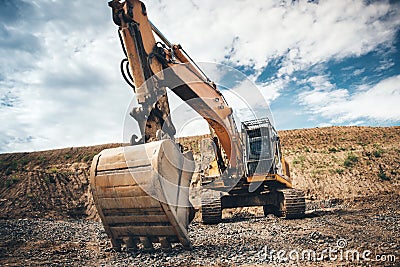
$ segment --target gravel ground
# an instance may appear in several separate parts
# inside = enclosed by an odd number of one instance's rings
[[[214,226],[204,225],[196,220],[190,225],[189,233],[194,247],[193,251],[186,251],[177,243],[171,252],[164,252],[158,246],[151,253],[143,250],[117,253],[111,250],[109,241],[100,223],[86,220],[68,220],[34,219],[0,220],[0,266],[189,266],[245,266],[277,264],[291,266],[335,266],[339,265],[368,266],[400,266],[400,241],[399,226],[400,216],[399,203],[400,197],[397,195],[371,199],[357,200],[340,207],[320,209],[309,214],[304,220],[284,220],[270,215],[266,217],[261,216],[261,211],[254,209],[246,211],[227,213],[223,222]],[[350,250],[357,251],[361,260],[353,260]],[[366,254],[371,261],[361,261],[362,254],[367,250],[371,252]],[[301,258],[305,250],[315,251],[315,256],[306,254]],[[326,254],[331,249],[331,255]],[[378,255],[380,260],[376,260]]]

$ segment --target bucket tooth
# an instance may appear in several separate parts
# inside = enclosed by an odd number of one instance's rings
[[[144,249],[147,250],[153,250],[154,248],[153,249],[153,245],[152,243],[148,237],[140,237],[140,240],[143,245]]]
[[[120,252],[121,250],[122,240],[120,239],[115,239],[113,238],[111,239],[112,247],[115,251]]]
[[[138,249],[138,245],[140,242],[141,241],[137,238],[133,237],[129,237],[126,243],[126,246],[127,250],[136,250]]]
[[[160,237],[159,239],[161,246],[162,249],[166,251],[171,251],[172,249],[172,247],[169,241],[166,237]]]

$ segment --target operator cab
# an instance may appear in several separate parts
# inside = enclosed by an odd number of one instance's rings
[[[270,173],[276,173],[281,169],[279,165],[281,164],[281,155],[279,142],[279,138],[276,131],[267,117],[262,119],[258,119],[242,122],[241,132],[243,140],[245,144],[244,155],[244,160],[246,173],[246,177],[266,175]]]

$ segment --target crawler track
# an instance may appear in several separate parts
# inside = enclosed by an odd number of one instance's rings
[[[284,198],[281,213],[282,211],[282,216],[289,219],[296,218],[303,218],[305,214],[306,205],[305,204],[305,196],[303,191],[302,190],[294,189],[283,189],[279,191],[282,192],[284,196]]]
[[[201,198],[202,220],[204,224],[217,224],[221,222],[222,218],[221,198],[220,193],[219,191],[211,190],[204,190],[201,196]]]

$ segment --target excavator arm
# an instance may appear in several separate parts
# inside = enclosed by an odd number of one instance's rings
[[[234,170],[242,169],[242,143],[232,115],[232,110],[228,105],[220,92],[215,85],[186,53],[180,45],[173,45],[168,40],[148,19],[147,12],[144,4],[138,0],[128,0],[122,3],[117,0],[108,3],[112,8],[113,20],[119,27],[119,31],[123,41],[123,48],[126,54],[135,87],[137,100],[141,107],[132,109],[131,114],[139,123],[145,142],[156,140],[156,132],[160,129],[171,137],[175,134],[175,129],[172,124],[166,92],[167,87],[189,105],[206,120],[217,136],[229,160],[230,168]],[[160,43],[156,41],[156,35],[160,39]]]

